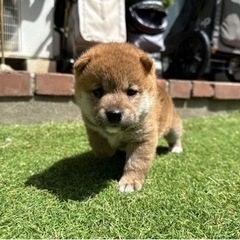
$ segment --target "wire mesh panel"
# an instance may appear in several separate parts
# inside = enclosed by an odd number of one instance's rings
[[[4,26],[4,33],[3,31],[4,37],[4,50],[7,51],[18,51],[19,49],[19,17],[20,1],[18,0],[4,0]],[[0,30],[0,34],[2,34],[1,29]],[[0,48],[1,50],[1,46],[0,44]],[[1,44],[1,39],[0,42]]]

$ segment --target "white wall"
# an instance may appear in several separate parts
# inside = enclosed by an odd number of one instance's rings
[[[59,49],[59,39],[58,35],[54,34],[53,23],[54,15],[54,0],[18,0],[19,8],[19,36],[18,40],[19,44],[19,52],[11,51],[5,53],[6,57],[21,58],[43,58],[50,59],[58,54],[54,49]]]

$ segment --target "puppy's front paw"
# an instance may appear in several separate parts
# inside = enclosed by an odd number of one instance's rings
[[[174,146],[173,148],[172,146],[171,152],[174,153],[179,153],[183,152],[183,150],[181,146]]]
[[[130,193],[132,192],[141,190],[142,186],[143,187],[144,182],[145,181],[137,178],[136,178],[125,176],[123,176],[120,180],[118,184],[118,188],[120,192]]]

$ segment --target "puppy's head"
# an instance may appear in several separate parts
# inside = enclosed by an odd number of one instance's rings
[[[108,44],[100,44],[90,49],[77,60],[74,65],[75,83],[75,96],[77,104],[80,106],[85,122],[103,129],[110,134],[113,134],[126,129],[133,127],[143,120],[151,108],[153,96],[155,91],[156,85],[155,71],[152,60],[142,51],[131,45],[126,43],[110,43]]]

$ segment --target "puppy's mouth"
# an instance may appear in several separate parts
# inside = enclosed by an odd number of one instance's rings
[[[114,124],[107,122],[103,123],[102,126],[107,133],[112,134],[118,134],[118,133],[127,131],[134,127],[135,125],[132,123],[124,122],[124,121],[118,124]]]
[[[107,132],[111,134],[116,134],[122,131],[122,128],[119,126],[114,126],[116,127],[110,126],[108,126],[105,128],[106,132]]]

